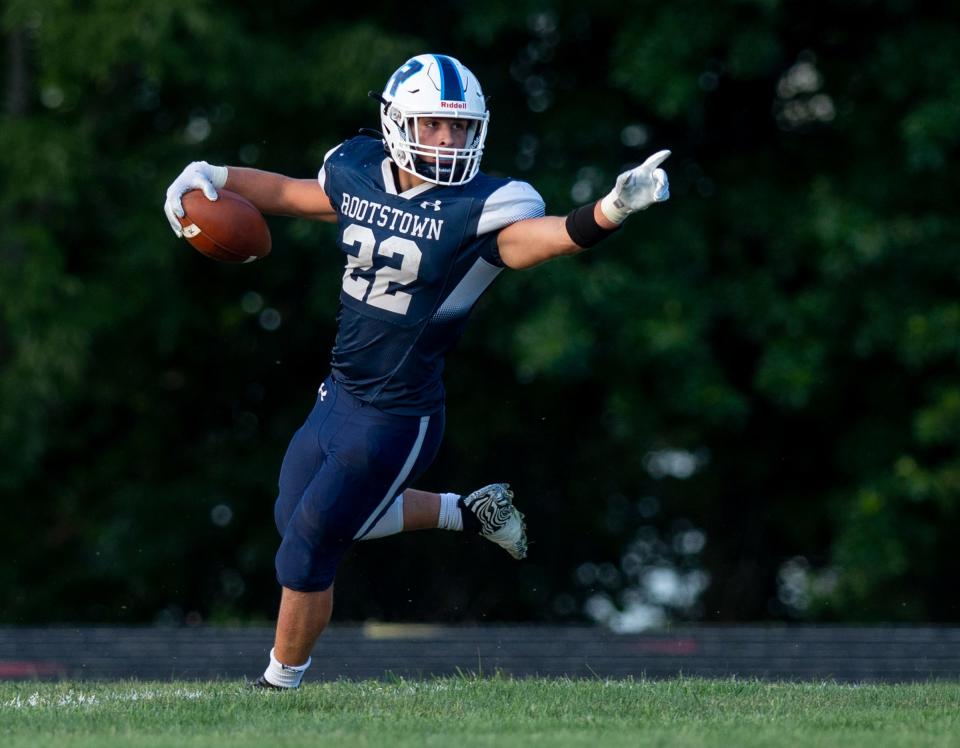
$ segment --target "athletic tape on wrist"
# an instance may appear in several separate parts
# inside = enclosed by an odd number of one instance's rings
[[[600,200],[600,207],[601,211],[608,220],[619,225],[630,215],[631,211],[627,209],[613,191]]]
[[[607,229],[599,225],[594,216],[595,202],[574,209],[567,215],[565,225],[570,238],[579,246],[583,248],[588,248],[593,246],[616,231],[619,227],[612,229]]]

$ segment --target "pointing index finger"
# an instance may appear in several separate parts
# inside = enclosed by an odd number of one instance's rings
[[[671,150],[662,150],[649,157],[642,165],[642,167],[651,169],[651,170],[656,168],[671,155]]]

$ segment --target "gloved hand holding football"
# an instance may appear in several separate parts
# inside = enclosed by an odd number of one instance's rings
[[[164,211],[174,233],[180,238],[183,234],[181,224],[178,219],[185,216],[181,197],[190,190],[200,189],[209,201],[216,201],[218,197],[218,189],[222,188],[227,181],[228,169],[224,166],[213,166],[204,161],[198,161],[189,164],[167,189]]]
[[[211,165],[204,161],[190,163],[167,189],[164,212],[176,236],[184,238],[197,250],[211,259],[229,263],[247,263],[266,256],[271,252],[272,241],[268,226],[258,208],[244,196],[223,188],[228,176],[228,167]]]

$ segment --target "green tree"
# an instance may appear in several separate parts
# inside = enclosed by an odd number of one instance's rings
[[[0,145],[0,486],[11,520],[0,531],[11,561],[0,570],[5,621],[209,619],[273,614],[271,505],[280,458],[326,369],[341,273],[330,227],[273,218],[274,255],[239,269],[212,264],[172,238],[160,211],[164,188],[187,161],[203,159],[311,176],[330,147],[377,118],[365,91],[378,88],[403,58],[428,48],[449,51],[477,72],[491,98],[492,123],[485,170],[529,179],[556,214],[603,195],[620,169],[665,146],[673,196],[585,256],[502,277],[482,302],[448,368],[448,434],[425,488],[467,490],[494,479],[513,482],[532,527],[531,560],[517,568],[471,540],[437,534],[367,543],[347,560],[341,576],[337,614],[347,618],[568,619],[589,614],[622,626],[667,613],[696,619],[957,620],[956,603],[940,588],[960,570],[951,546],[960,493],[960,337],[955,160],[960,136],[960,24],[949,4],[844,2],[819,10],[782,2],[592,4],[498,2],[456,7],[427,3],[414,15],[377,2],[357,14],[296,2],[272,10],[246,3],[9,1],[1,11],[6,63]]]

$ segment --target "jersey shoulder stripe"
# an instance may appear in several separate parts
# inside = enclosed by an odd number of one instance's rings
[[[545,203],[537,191],[529,183],[511,180],[490,194],[485,201],[477,226],[477,236],[500,230],[515,222],[531,218],[542,217],[545,213]]]
[[[344,145],[341,143],[327,151],[323,159],[323,163],[318,174],[318,181],[321,187],[325,189],[326,181],[326,165],[331,156]]]

